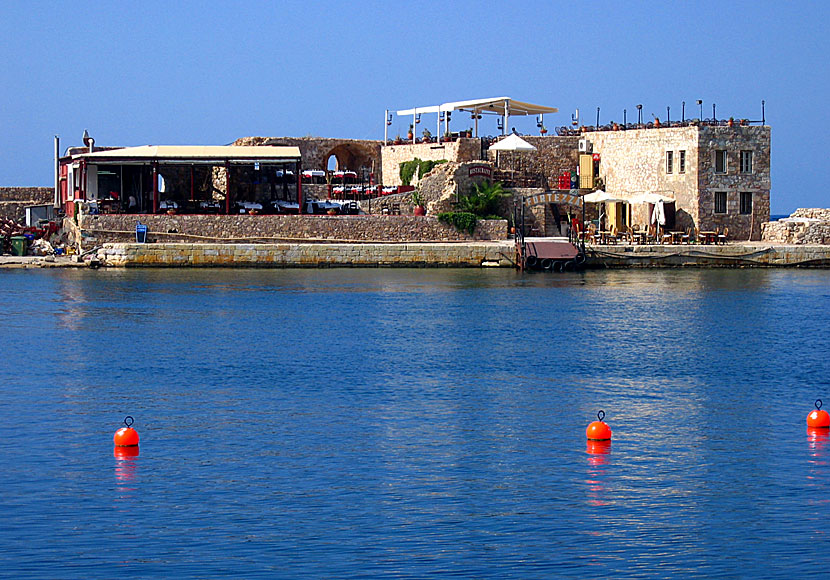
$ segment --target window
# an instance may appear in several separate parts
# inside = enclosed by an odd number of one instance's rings
[[[740,154],[740,169],[741,173],[752,173],[752,151],[748,150],[742,150]]]
[[[679,151],[678,166],[678,172],[682,174],[685,173],[686,167],[686,151],[684,150]]]
[[[673,151],[667,151],[666,154],[666,173],[669,174],[673,173]]]
[[[752,214],[752,192],[740,192],[740,214],[747,215]]]
[[[722,174],[727,172],[727,150],[715,150],[715,173],[720,173]]]
[[[723,191],[716,191],[714,195],[714,214],[725,214],[727,210],[727,192]]]

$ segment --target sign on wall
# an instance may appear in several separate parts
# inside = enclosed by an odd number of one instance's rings
[[[478,177],[483,177],[488,179],[492,179],[492,167],[488,165],[474,165],[469,167],[469,178]]]

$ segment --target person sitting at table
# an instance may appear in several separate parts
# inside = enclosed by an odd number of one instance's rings
[[[130,213],[135,213],[137,210],[137,201],[134,195],[131,194],[128,198],[128,203],[127,212]]]

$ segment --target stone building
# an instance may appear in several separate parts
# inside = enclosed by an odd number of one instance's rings
[[[599,212],[604,214],[603,226],[623,231],[633,225],[648,227],[654,205],[643,199],[644,194],[657,194],[665,200],[666,229],[709,231],[728,229],[728,239],[760,240],[761,224],[770,220],[770,130],[769,126],[753,126],[737,124],[669,126],[616,130],[590,131],[577,135],[523,137],[536,151],[496,156],[480,139],[461,138],[449,143],[408,144],[384,146],[381,151],[384,184],[400,184],[398,170],[401,163],[417,157],[423,159],[444,159],[461,163],[487,159],[498,167],[533,179],[534,187],[520,189],[523,195],[539,200],[538,193],[563,188],[560,177],[564,172],[583,173],[578,187],[583,194],[594,189],[604,189],[609,196],[623,201],[606,203],[600,210],[589,203],[585,214],[589,219]],[[530,208],[540,225],[534,229],[542,234],[556,233],[546,223],[576,212],[575,206],[553,208],[548,203]]]
[[[655,193],[675,199],[673,223],[667,224],[671,229],[729,230],[728,239],[760,240],[761,224],[770,220],[770,128],[766,126],[737,126],[695,126],[650,128],[620,131],[604,131],[584,133],[582,137],[598,165],[598,174],[607,193],[615,198],[628,199],[647,193]],[[609,204],[608,214],[617,227],[649,223],[649,204]]]

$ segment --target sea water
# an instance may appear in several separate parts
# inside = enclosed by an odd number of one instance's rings
[[[288,578],[819,577],[828,572],[829,440],[826,433],[807,431],[804,419],[819,397],[828,400],[830,272],[803,270],[655,270],[523,275],[505,270],[326,269],[322,270],[133,270],[0,271],[0,389],[0,576],[18,578]],[[142,439],[136,458],[115,453],[111,437],[129,414]],[[597,448],[586,443],[585,429],[601,409],[614,433],[610,446]]]

